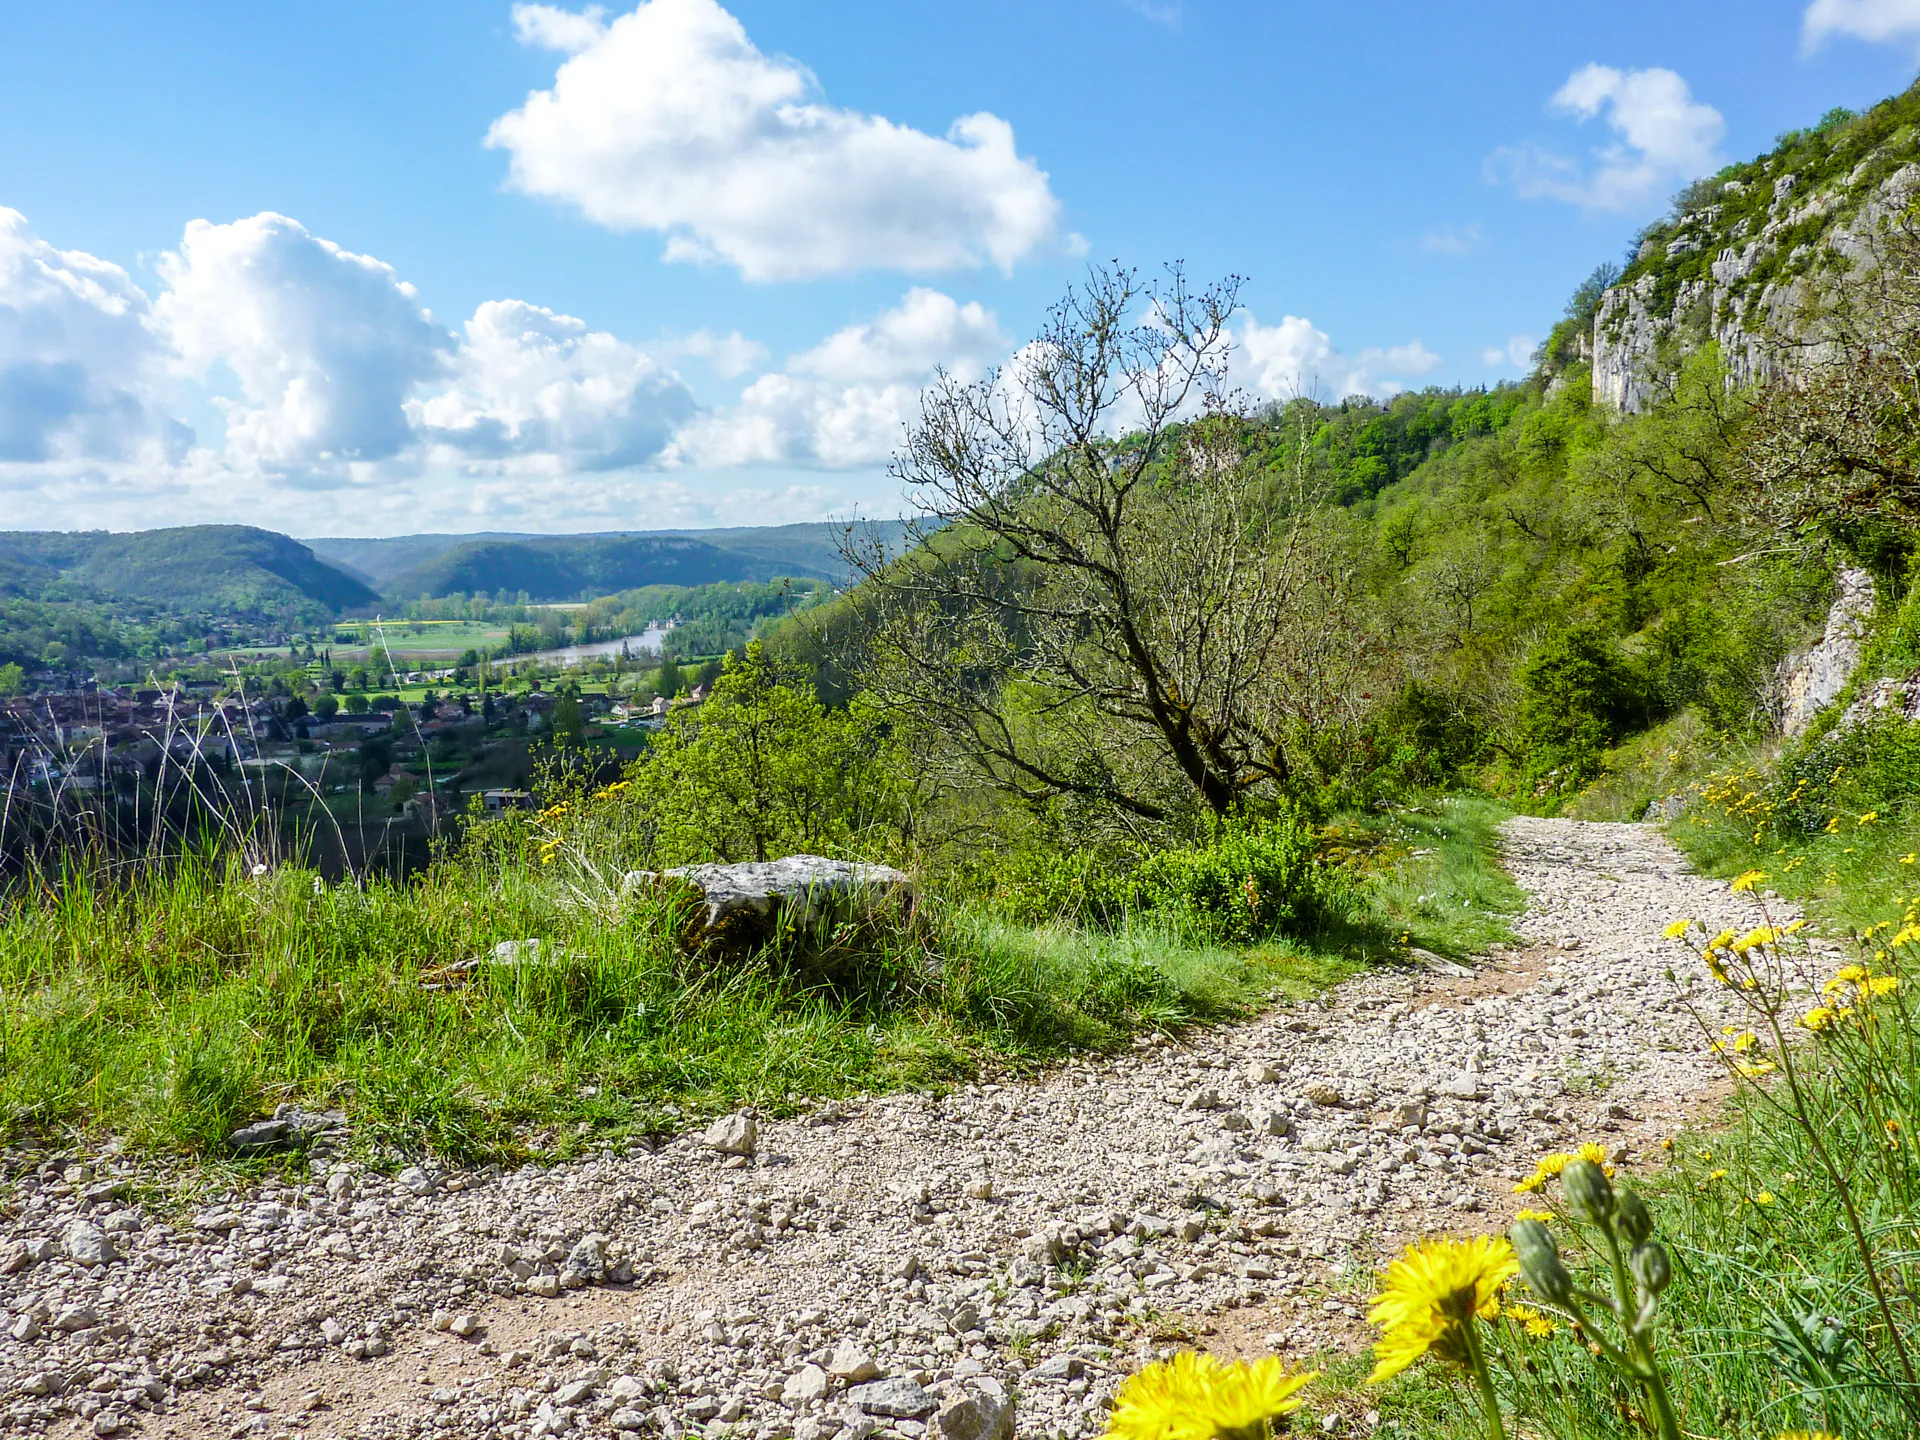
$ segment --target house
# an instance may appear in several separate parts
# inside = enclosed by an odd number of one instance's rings
[[[489,789],[482,792],[483,804],[488,813],[496,814],[511,809],[532,809],[535,805],[534,797],[529,791],[515,789]]]

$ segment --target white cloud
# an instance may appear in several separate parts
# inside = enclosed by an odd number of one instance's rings
[[[571,55],[591,48],[605,33],[605,8],[595,4],[578,13],[543,4],[515,4],[512,13],[517,39],[523,45],[548,49]]]
[[[1683,77],[1664,67],[1627,71],[1592,63],[1574,72],[1549,102],[1549,108],[1584,123],[1602,115],[1618,140],[1594,150],[1592,166],[1532,144],[1498,149],[1487,161],[1488,178],[1509,183],[1525,198],[1552,198],[1597,210],[1628,210],[1659,198],[1671,186],[1717,169],[1725,122],[1717,109],[1694,100]]]
[[[1177,29],[1183,20],[1183,9],[1180,3],[1158,3],[1154,0],[1122,0],[1126,7],[1151,22]]]
[[[1354,395],[1390,396],[1406,388],[1405,380],[1435,372],[1443,361],[1416,339],[1390,348],[1369,348],[1350,356],[1336,348],[1328,335],[1303,317],[1285,316],[1278,325],[1266,326],[1249,316],[1236,338],[1239,348],[1232,361],[1232,379],[1259,397],[1282,400],[1316,393],[1331,401]]]
[[[1042,170],[1016,152],[1011,125],[991,113],[956,119],[944,138],[818,101],[811,73],[792,59],[764,56],[737,20],[712,0],[651,0],[608,23],[539,6],[515,11],[521,39],[567,53],[551,89],[532,92],[523,106],[493,122],[486,142],[510,153],[510,183],[524,192],[569,203],[610,229],[664,232],[669,260],[724,261],[752,280],[798,279],[877,267],[926,272],[992,263],[1005,272],[1052,237],[1059,208]]]
[[[408,403],[408,416],[426,440],[478,459],[538,456],[544,461],[595,471],[643,464],[653,460],[696,407],[691,393],[680,378],[649,355],[605,332],[591,332],[583,321],[523,302],[508,300],[483,302],[467,325],[449,386]]]
[[[0,464],[32,464],[93,459],[167,463],[181,459],[191,441],[191,431],[156,408],[152,391],[164,355],[152,328],[149,298],[120,267],[80,251],[60,251],[34,234],[21,213],[0,207]]]
[[[1812,49],[1836,34],[1877,43],[1899,41],[1920,42],[1920,0],[1813,0],[1804,14],[1803,35],[1806,47]]]
[[[940,292],[916,286],[896,306],[869,322],[849,325],[808,350],[792,356],[781,371],[763,375],[746,388],[736,406],[700,417],[681,434],[673,455],[682,464],[723,467],[762,463],[847,468],[884,464],[918,416],[922,390],[940,368],[962,380],[980,379],[1012,346],[990,312],[976,302],[962,304]]]
[[[730,379],[766,363],[769,353],[765,345],[744,336],[736,329],[724,335],[703,328],[666,343],[665,348],[672,353],[704,361],[721,378]]]
[[[222,365],[237,378],[244,400],[225,398],[228,461],[245,470],[307,472],[394,457],[415,438],[405,404],[420,384],[445,372],[453,339],[419,304],[412,286],[398,280],[389,266],[310,234],[293,219],[267,212],[227,225],[190,221],[178,251],[162,256],[157,268],[168,287],[154,306],[183,370],[202,377]]]
[[[1517,334],[1510,337],[1505,344],[1488,347],[1482,350],[1481,359],[1486,366],[1496,368],[1526,369],[1531,365],[1533,354],[1539,343],[1534,337],[1524,334]]]
[[[1443,224],[1427,232],[1418,242],[1418,248],[1427,253],[1458,257],[1478,252],[1486,248],[1486,241],[1479,223],[1464,225]]]

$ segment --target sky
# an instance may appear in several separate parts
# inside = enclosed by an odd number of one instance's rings
[[[590,7],[502,3],[0,3],[0,528],[112,529],[236,521],[307,535],[694,528],[900,513],[907,501],[886,469],[936,372],[983,380],[1037,330],[1049,306],[1097,263],[1243,277],[1232,378],[1249,397],[1374,395],[1517,378],[1581,278],[1625,249],[1681,186],[1840,106],[1861,109],[1911,83],[1920,60],[1920,0],[1617,0],[1604,11],[1561,5],[1189,0],[975,0],[964,6],[849,0],[658,0]]]

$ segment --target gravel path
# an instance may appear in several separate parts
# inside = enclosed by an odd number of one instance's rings
[[[270,1185],[172,1210],[135,1203],[174,1182],[134,1163],[10,1151],[0,1203],[0,1431],[147,1436],[736,1434],[746,1440],[971,1440],[1098,1433],[1111,1391],[1147,1350],[1185,1341],[1227,1351],[1361,1346],[1363,1286],[1383,1255],[1418,1233],[1502,1227],[1515,1202],[1511,1186],[1543,1151],[1599,1139],[1627,1169],[1658,1163],[1658,1142],[1718,1094],[1717,1073],[1678,1000],[1716,1001],[1704,974],[1658,929],[1675,915],[1751,924],[1753,902],[1693,873],[1654,828],[1521,818],[1504,827],[1508,867],[1533,902],[1516,927],[1526,942],[1458,975],[1425,969],[1373,974],[1239,1028],[1144,1040],[1128,1055],[1067,1063],[1038,1082],[893,1096],[748,1128],[684,1136],[657,1149],[511,1174],[370,1174],[339,1167],[301,1188]]]

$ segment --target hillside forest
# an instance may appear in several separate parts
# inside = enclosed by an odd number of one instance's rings
[[[1497,826],[1513,813],[1666,822],[1666,837],[1756,905],[1802,904],[1825,945],[1856,957],[1815,995],[1781,977],[1800,923],[1704,936],[1682,916],[1639,917],[1698,951],[1705,977],[1752,1021],[1702,1039],[1727,1078],[1628,1189],[1605,1150],[1544,1156],[1507,1260],[1441,1288],[1422,1366],[1363,1393],[1363,1360],[1325,1356],[1327,1406],[1420,1435],[1612,1435],[1910,1434],[1919,1420],[1920,1070],[1908,969],[1920,943],[1920,729],[1920,206],[1827,204],[1828,226],[1873,223],[1854,256],[1746,254],[1760,287],[1708,305],[1689,234],[1804,244],[1793,207],[1824,186],[1890,185],[1919,141],[1913,91],[1863,115],[1839,114],[1684,194],[1617,265],[1581,283],[1527,378],[1501,387],[1252,404],[1228,383],[1238,281],[1097,266],[1049,311],[1016,370],[935,384],[893,464],[916,509],[904,526],[844,530],[834,563],[784,585],[736,532],[722,573],[650,591],[601,566],[638,553],[700,558],[690,541],[530,544],[517,563],[600,590],[579,623],[614,628],[678,614],[695,673],[667,658],[645,740],[623,755],[587,745],[578,704],[525,746],[525,802],[432,815],[431,856],[405,875],[334,873],[244,806],[125,853],[75,823],[0,896],[0,1136],[115,1133],[129,1146],[233,1162],[226,1137],[285,1103],[338,1106],[371,1165],[515,1163],[641,1146],[743,1105],[784,1116],[829,1098],[1000,1082],[1053,1062],[1151,1047],[1379,967],[1443,974],[1509,941],[1522,897],[1498,866]],[[705,943],[680,866],[803,855],[890,865],[911,875],[913,903],[840,922],[793,921],[737,954]],[[1846,574],[1867,576],[1874,600],[1852,677],[1803,731],[1785,733],[1783,667],[1818,641]],[[407,597],[421,622],[494,616],[488,546],[438,540],[344,557],[469,592]],[[378,708],[432,753],[433,697]],[[1545,1063],[1579,1069],[1578,995]],[[1552,1315],[1522,1328],[1513,1276]],[[1141,1310],[1140,1341],[1193,1338]],[[1355,1299],[1358,1271],[1326,1281],[1336,1307]],[[1477,1347],[1501,1323],[1501,1368]],[[1595,1102],[1618,1076],[1580,1074]]]

